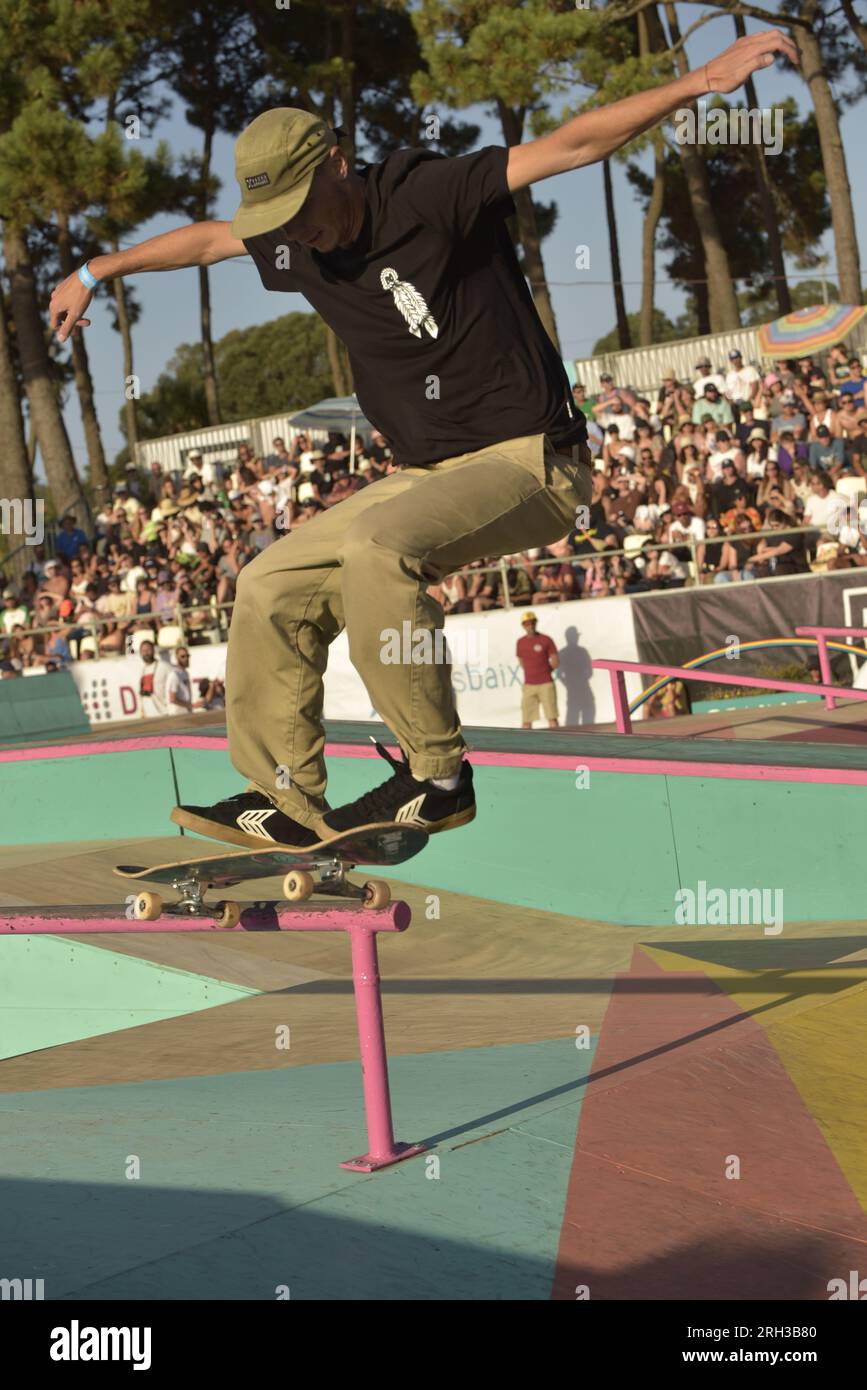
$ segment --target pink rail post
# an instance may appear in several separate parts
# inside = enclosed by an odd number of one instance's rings
[[[814,695],[831,696],[838,700],[853,699],[863,701],[867,700],[867,691],[827,685],[741,675],[729,675],[702,670],[642,662],[610,659],[593,659],[593,669],[608,670],[611,675],[618,732],[632,733],[631,720],[625,694],[624,673],[673,677],[685,681],[695,681],[723,685],[741,686]],[[617,675],[621,680],[615,682]]]
[[[376,936],[379,931],[403,932],[411,921],[410,906],[400,900],[381,910],[328,907],[280,911],[270,916],[254,908],[246,909],[236,927],[225,929],[203,918],[162,916],[155,921],[136,921],[117,914],[116,909],[99,907],[67,909],[33,907],[0,911],[0,935],[87,935],[97,933],[115,934],[242,931],[273,929],[288,931],[346,931],[350,938],[354,992],[359,1041],[368,1146],[367,1152],[339,1164],[350,1171],[372,1172],[423,1152],[426,1145],[401,1143],[394,1139]]]
[[[867,637],[867,629],[854,627],[800,626],[795,629],[796,635],[816,638],[822,684],[826,686],[832,686],[832,678],[827,643],[828,637]],[[825,694],[824,701],[826,708],[835,709],[836,693]]]
[[[342,1162],[340,1167],[354,1171],[370,1172],[423,1152],[425,1147],[419,1144],[411,1145],[395,1142],[393,1130],[376,936],[376,929],[359,922],[349,927],[352,957],[353,978],[362,1071],[362,1079],[368,1136],[368,1153]]]
[[[620,733],[627,734],[633,732],[623,669],[609,662],[610,676],[617,728]],[[594,661],[593,665],[601,668],[605,663]]]

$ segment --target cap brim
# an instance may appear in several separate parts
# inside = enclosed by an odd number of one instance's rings
[[[284,225],[297,215],[307,198],[316,171],[315,167],[304,180],[287,193],[249,207],[240,206],[231,223],[231,234],[241,240],[274,230]]]

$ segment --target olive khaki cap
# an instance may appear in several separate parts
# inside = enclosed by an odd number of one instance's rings
[[[280,107],[267,111],[255,118],[235,142],[235,172],[241,194],[241,203],[231,224],[232,235],[241,239],[273,230],[290,221],[300,210],[309,192],[315,170],[338,140],[335,132],[318,117],[304,110]]]

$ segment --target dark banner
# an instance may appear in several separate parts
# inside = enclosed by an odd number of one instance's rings
[[[678,665],[724,645],[732,636],[743,642],[794,635],[797,626],[812,625],[867,627],[867,569],[830,574],[700,587],[633,597],[633,610],[639,660],[662,664]],[[776,664],[805,659],[807,649],[794,647],[757,652],[755,661]],[[849,659],[843,656],[834,666],[839,679],[848,680]]]

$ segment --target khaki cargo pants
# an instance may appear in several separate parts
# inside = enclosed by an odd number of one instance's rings
[[[424,467],[408,467],[375,482],[273,543],[240,573],[231,625],[227,670],[227,716],[230,756],[235,768],[293,818],[314,828],[326,807],[322,684],[330,643],[346,627],[351,658],[383,723],[398,738],[416,778],[447,777],[458,770],[464,749],[447,662],[395,663],[383,659],[387,631],[440,630],[444,621],[442,608],[426,588],[475,559],[505,555],[559,540],[574,526],[576,507],[591,503],[591,455],[583,444],[559,455],[543,434],[509,440]]]

